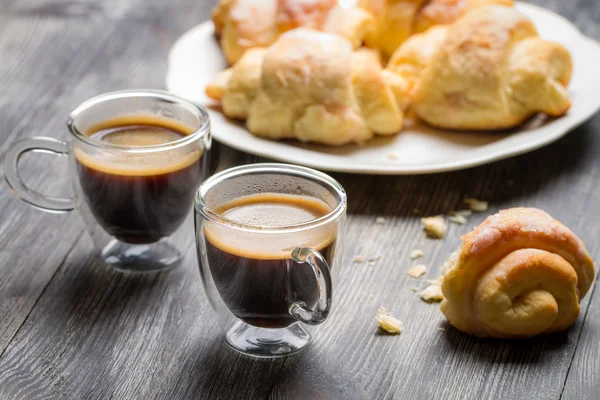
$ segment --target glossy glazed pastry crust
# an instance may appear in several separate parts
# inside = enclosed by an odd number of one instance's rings
[[[464,242],[446,263],[442,287],[444,299],[440,308],[450,323],[461,331],[482,337],[505,338],[523,338],[567,329],[576,319],[579,313],[579,301],[587,293],[594,279],[594,268],[593,263],[582,241],[566,227],[541,210],[530,208],[513,208],[488,217],[484,222],[462,238]]]

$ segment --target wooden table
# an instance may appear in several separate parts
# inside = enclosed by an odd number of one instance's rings
[[[593,290],[584,300],[579,321],[567,332],[522,342],[478,340],[447,327],[437,305],[424,304],[410,288],[426,286],[425,279],[410,279],[406,271],[412,264],[408,253],[416,247],[424,250],[423,262],[430,266],[427,278],[439,277],[441,264],[459,242],[459,236],[483,220],[487,213],[473,215],[466,226],[452,225],[445,241],[426,240],[414,208],[425,216],[460,208],[463,196],[470,195],[490,201],[490,212],[521,205],[540,207],[572,228],[584,241],[596,260],[600,249],[600,116],[595,117],[559,142],[529,154],[466,171],[424,176],[381,177],[333,174],[349,192],[349,212],[345,258],[331,319],[318,330],[316,343],[300,355],[268,361],[243,357],[225,346],[201,285],[193,244],[191,220],[187,227],[187,254],[181,267],[171,272],[149,276],[128,276],[113,272],[94,259],[92,244],[77,214],[52,215],[33,210],[13,197],[5,185],[0,192],[0,399],[173,399],[194,398],[217,399],[559,399],[600,399],[600,295]],[[208,17],[214,1],[166,0],[3,0],[0,6],[0,117],[2,154],[15,139],[37,135],[66,138],[65,117],[79,101],[100,93],[125,88],[164,87],[168,50],[179,35]],[[44,156],[28,156],[24,162],[28,183],[50,194],[69,193],[65,166]],[[587,35],[600,40],[600,3],[593,0],[534,0],[574,21]],[[403,320],[406,330],[398,337],[379,334],[373,317],[381,304]],[[221,146],[219,169],[260,160]],[[374,266],[353,262],[354,256],[381,257]],[[385,217],[385,224],[375,224],[376,217]]]

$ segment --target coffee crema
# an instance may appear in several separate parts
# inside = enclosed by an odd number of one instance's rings
[[[262,193],[240,198],[216,208],[215,212],[225,219],[241,224],[255,226],[257,232],[240,232],[208,223],[205,228],[207,261],[214,281],[222,299],[233,314],[248,324],[268,328],[283,328],[297,321],[289,313],[289,306],[296,301],[302,301],[312,308],[318,302],[318,284],[310,265],[295,262],[291,257],[292,250],[299,246],[311,247],[320,252],[330,266],[335,256],[336,230],[331,227],[314,228],[304,232],[276,232],[277,228],[289,227],[313,221],[326,215],[332,210],[326,203],[312,197],[271,193]],[[275,228],[270,238],[260,231]]]
[[[194,194],[204,177],[205,167],[200,147],[178,146],[169,149],[150,152],[134,151],[145,147],[172,143],[192,133],[192,129],[175,121],[149,116],[133,116],[113,119],[91,127],[85,134],[90,138],[115,145],[132,147],[133,151],[78,148],[74,151],[76,165],[83,194],[92,213],[101,226],[111,235],[124,242],[141,244],[152,243],[172,234],[181,224],[191,208]]]

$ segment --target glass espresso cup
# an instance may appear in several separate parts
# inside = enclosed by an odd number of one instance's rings
[[[18,197],[38,209],[53,213],[63,213],[77,209],[81,215],[102,259],[117,270],[143,272],[159,270],[175,265],[181,259],[181,252],[170,238],[180,227],[191,211],[195,193],[208,171],[208,153],[211,143],[209,117],[205,110],[193,103],[167,93],[158,91],[122,91],[100,95],[81,104],[69,115],[67,123],[71,135],[68,143],[44,136],[17,141],[9,150],[3,163],[6,180]],[[28,188],[19,177],[18,164],[20,156],[29,151],[50,153],[69,157],[74,198],[48,197]]]
[[[310,326],[324,322],[331,311],[334,282],[341,266],[342,246],[347,202],[345,190],[331,177],[309,168],[280,164],[256,164],[229,169],[213,176],[202,184],[195,197],[195,227],[200,271],[205,290],[225,333],[226,342],[237,351],[257,357],[273,357],[289,355],[304,348],[311,340]]]

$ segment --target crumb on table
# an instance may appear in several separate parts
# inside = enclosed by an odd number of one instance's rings
[[[384,306],[380,306],[377,312],[376,316],[376,320],[380,328],[389,333],[396,334],[401,333],[402,329],[402,325],[401,321],[393,317],[389,314]]]
[[[418,278],[422,276],[427,272],[427,268],[426,266],[422,264],[418,264],[408,270],[408,275],[413,278]]]
[[[435,302],[439,302],[443,300],[443,296],[440,284],[432,284],[424,289],[420,294],[421,299],[427,302],[431,303]]]
[[[434,279],[430,279],[425,282],[429,283],[431,285],[436,285],[441,286],[442,282],[441,277],[440,278]]]
[[[380,225],[385,224],[386,221],[385,218],[381,217],[378,217],[375,222]]]
[[[483,212],[487,211],[488,207],[488,202],[475,199],[476,198],[465,198],[464,201],[469,207],[472,211],[479,212]]]
[[[363,257],[359,255],[358,255],[354,257],[353,262],[356,263],[360,263],[364,261]]]
[[[454,214],[455,215],[459,215],[465,217],[465,218],[471,216],[472,214],[472,210],[468,209],[466,209],[464,210],[455,211]]]
[[[423,251],[419,249],[413,249],[410,254],[410,258],[413,260],[417,259],[423,256]]]
[[[447,230],[447,226],[444,220],[443,216],[435,216],[433,217],[422,218],[421,221],[427,234],[430,238],[441,239],[446,235]]]
[[[454,214],[456,215],[449,216],[448,219],[451,222],[462,225],[466,224],[467,220],[465,217],[459,214]]]

